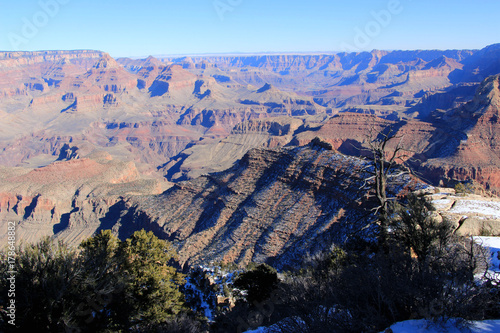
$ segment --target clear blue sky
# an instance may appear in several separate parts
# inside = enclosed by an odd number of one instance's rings
[[[500,42],[500,35],[498,31],[498,18],[500,14],[500,0],[342,0],[153,0],[17,0],[0,0],[0,50],[39,50],[96,49],[108,52],[115,57],[172,54],[232,53],[237,52],[322,52],[346,50],[399,49],[474,49]],[[390,13],[377,18],[372,13]]]

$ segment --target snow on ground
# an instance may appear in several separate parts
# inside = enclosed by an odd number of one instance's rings
[[[472,214],[477,213],[495,219],[500,219],[500,202],[494,201],[470,200],[458,200],[453,207],[449,212],[455,214]]]
[[[267,328],[265,327],[260,327],[254,330],[244,332],[246,333],[265,333],[267,332]]]
[[[474,237],[475,242],[481,245],[490,249],[491,255],[491,270],[497,273],[500,273],[500,258],[499,260],[500,252],[500,237]]]
[[[436,200],[433,200],[432,203],[437,210],[445,210],[450,209],[454,201],[450,199],[440,199]]]
[[[446,323],[438,324],[423,319],[421,320],[412,320],[396,323],[390,327],[393,333],[496,333],[500,332],[500,320],[476,321],[466,325],[457,325],[455,320],[451,320]],[[250,331],[246,331],[246,333],[267,333],[268,331],[266,327],[261,327]]]
[[[448,323],[440,325],[424,320],[411,320],[408,321],[397,323],[391,326],[392,332],[395,333],[440,333],[444,332],[451,333],[463,333],[467,332],[472,333],[489,333],[500,332],[500,320],[492,320],[477,322],[473,322],[468,326],[461,329],[457,328],[454,321],[449,321]]]
[[[187,279],[185,284],[185,288],[189,290],[194,294],[195,294],[197,298],[200,302],[199,306],[204,312],[205,317],[210,321],[213,321],[213,317],[212,310],[209,305],[206,301],[203,293],[196,285],[192,283]]]

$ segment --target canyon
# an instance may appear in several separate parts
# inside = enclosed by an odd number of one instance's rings
[[[16,221],[18,238],[29,243],[50,235],[75,245],[100,230],[110,229],[123,239],[142,227],[173,243],[179,251],[182,263],[190,265],[218,261],[245,263],[256,261],[283,267],[296,265],[302,256],[342,241],[368,223],[373,201],[362,199],[369,196],[369,189],[360,190],[367,176],[363,172],[372,133],[391,133],[400,139],[389,142],[388,151],[400,143],[405,149],[404,164],[413,172],[404,182],[406,186],[391,189],[393,196],[432,185],[452,187],[459,183],[472,183],[488,202],[500,191],[500,113],[500,44],[477,50],[385,51],[308,55],[240,55],[114,59],[105,52],[88,50],[72,51],[0,52],[0,225]],[[482,220],[477,218],[474,226],[461,229],[477,234]],[[486,225],[493,233],[500,232],[495,218]]]

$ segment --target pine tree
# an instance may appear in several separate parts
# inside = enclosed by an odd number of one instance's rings
[[[199,323],[188,316],[189,310],[185,305],[184,296],[180,290],[185,278],[171,264],[177,259],[177,255],[170,243],[159,239],[152,233],[143,230],[135,233],[128,239],[122,242],[109,231],[104,231],[84,241],[78,251],[61,242],[46,238],[35,244],[17,248],[16,267],[16,327],[22,331],[51,332],[93,332],[138,330],[147,331],[163,327],[184,329],[201,327]],[[8,328],[4,317],[0,322],[0,330]],[[0,284],[0,289],[4,291],[8,286],[5,278]],[[6,264],[2,261],[0,268],[3,274],[8,271]],[[1,296],[0,306],[6,304],[6,300]],[[4,258],[6,254],[0,250],[0,257]]]
[[[277,270],[266,264],[261,264],[242,274],[234,281],[234,286],[248,292],[246,298],[248,303],[252,304],[264,301],[270,297],[272,293],[276,288],[279,280],[278,281]]]
[[[75,303],[78,291],[74,286],[82,280],[82,270],[76,263],[76,252],[62,242],[55,242],[47,237],[37,243],[17,248],[15,284],[16,288],[16,328],[20,331],[54,332],[64,330],[72,320],[71,315],[71,310]],[[2,279],[2,298],[8,294],[4,291],[6,279]],[[2,276],[7,271],[2,266]],[[10,325],[3,328],[10,329]]]
[[[158,323],[168,320],[186,309],[184,296],[179,289],[184,283],[184,276],[168,263],[177,260],[177,255],[170,243],[159,239],[151,232],[142,230],[136,232],[121,245],[120,256],[123,261],[123,272],[127,277],[128,281],[124,291],[127,296],[123,305],[128,315],[127,321],[131,324],[142,323]]]

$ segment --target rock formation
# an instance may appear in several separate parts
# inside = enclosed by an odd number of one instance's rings
[[[245,264],[251,261],[271,262],[280,267],[298,264],[307,253],[315,253],[355,235],[360,235],[370,230],[361,231],[373,217],[372,211],[373,203],[365,200],[369,189],[361,190],[367,176],[363,170],[367,162],[315,146],[298,148],[264,149],[252,149],[233,167],[227,171],[205,175],[190,181],[178,183],[161,195],[136,199],[140,201],[133,207],[135,215],[128,218],[157,232],[161,237],[169,239],[178,248],[182,262],[192,264],[216,261],[233,262]],[[412,181],[409,176],[403,176],[408,188],[418,188],[419,183]],[[134,223],[122,218],[117,224],[124,226]],[[409,189],[392,187],[393,195]]]
[[[425,162],[414,166],[428,178],[435,181],[442,180],[475,180],[483,184],[487,190],[500,191],[500,143],[497,137],[500,133],[499,112],[500,104],[499,75],[487,78],[478,89],[476,95],[472,101],[458,108],[445,113],[438,113],[434,114],[437,131],[447,131],[452,135],[445,143],[435,139],[433,145],[440,145],[440,150],[427,149],[424,153],[429,158]]]
[[[123,238],[142,226],[173,242],[181,252],[183,263],[194,263],[218,260],[245,262],[252,260],[294,265],[302,254],[341,240],[355,229],[366,208],[360,199],[365,194],[356,192],[363,177],[358,172],[363,162],[353,156],[365,156],[369,134],[392,130],[407,150],[404,160],[422,180],[435,184],[453,185],[460,181],[475,181],[491,192],[500,193],[500,148],[497,140],[500,97],[499,87],[498,44],[481,50],[429,51],[383,51],[314,55],[278,55],[127,59],[114,59],[102,51],[0,52],[0,221],[18,221],[20,239],[34,241],[45,235],[54,235],[75,244],[97,230],[110,229]]]

